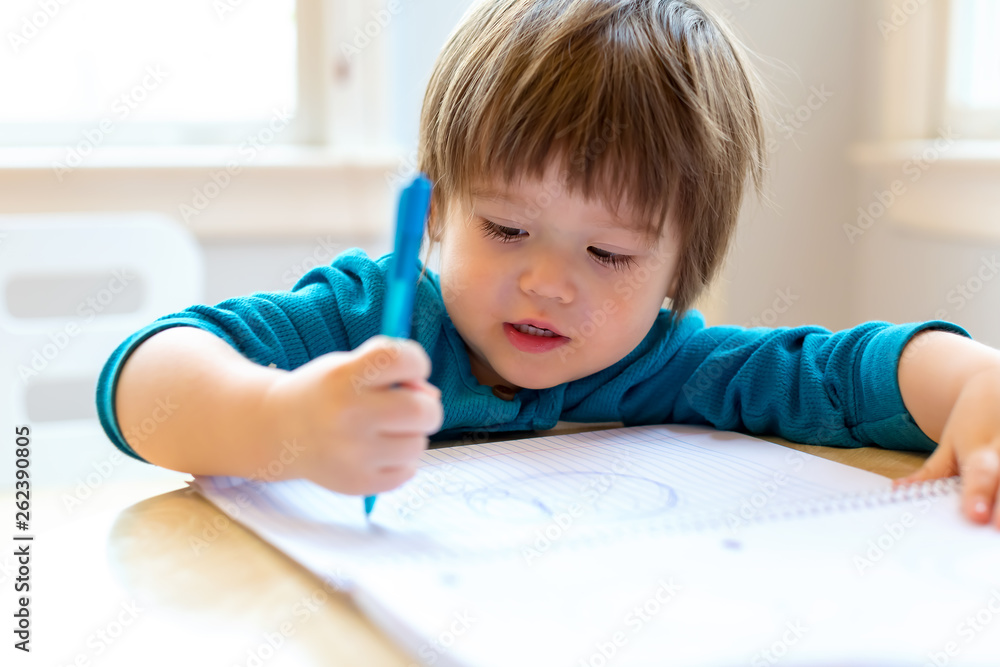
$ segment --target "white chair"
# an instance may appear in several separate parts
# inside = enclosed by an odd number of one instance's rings
[[[14,425],[28,425],[32,432],[31,463],[35,485],[90,484],[121,464],[110,457],[117,451],[103,433],[96,416],[95,395],[97,377],[112,351],[129,335],[158,317],[200,302],[203,294],[203,260],[200,248],[190,232],[165,214],[144,212],[9,215],[0,216],[0,390],[0,462],[8,474],[0,475],[0,490],[12,488]],[[130,460],[138,466],[152,466]]]

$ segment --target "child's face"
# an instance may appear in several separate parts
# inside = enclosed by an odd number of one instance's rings
[[[654,246],[644,232],[629,229],[636,219],[624,206],[617,217],[598,200],[587,201],[578,193],[569,194],[553,162],[542,180],[521,180],[508,188],[475,195],[470,208],[453,201],[444,220],[441,241],[441,284],[447,311],[468,348],[473,374],[482,385],[505,383],[524,388],[546,388],[590,375],[621,360],[646,336],[671,288],[678,254],[678,239],[670,223]],[[523,330],[525,323],[551,331],[555,335]]]

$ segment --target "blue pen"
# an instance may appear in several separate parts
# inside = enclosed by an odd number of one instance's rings
[[[393,255],[390,260],[387,290],[381,328],[381,334],[392,337],[408,338],[410,334],[414,296],[416,285],[416,269],[419,249],[429,208],[432,185],[424,174],[418,173],[414,179],[400,194]],[[365,496],[364,501],[366,517],[370,514],[375,504],[376,496]]]

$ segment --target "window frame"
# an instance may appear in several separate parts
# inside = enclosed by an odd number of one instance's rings
[[[848,153],[862,184],[858,202],[867,207],[875,193],[890,191],[894,184],[903,184],[907,192],[886,209],[880,224],[938,234],[948,238],[997,241],[1000,237],[997,215],[1000,211],[1000,195],[993,186],[1000,175],[1000,142],[955,132],[945,99],[952,0],[927,0],[895,30],[872,43],[863,62],[874,65],[871,70],[875,124],[864,140],[852,146]],[[866,8],[866,17],[889,18],[899,6],[896,0],[883,0]]]
[[[364,48],[362,57],[346,59],[342,46],[354,40],[354,27],[365,27],[367,18],[399,0],[296,0],[297,36],[297,112],[273,143],[288,146],[319,146],[349,153],[365,148],[385,147],[388,130],[387,113],[365,111],[384,108],[384,84],[388,77],[385,40],[373,39]],[[268,121],[241,123],[162,123],[122,124],[114,126],[114,146],[125,148],[144,146],[238,146],[259,131]],[[103,141],[88,141],[85,133],[100,132],[99,121],[78,123],[0,123],[0,146],[7,148],[35,148],[67,152],[80,143],[89,144],[85,149],[102,148]]]
[[[952,77],[957,56],[954,43],[956,22],[960,4],[954,0],[946,0],[947,13],[944,39],[947,58],[946,74],[943,80],[940,97],[942,109],[941,115],[945,122],[961,135],[973,140],[1000,140],[1000,105],[987,109],[974,109],[957,105],[951,94]]]
[[[342,44],[351,44],[354,25],[363,29],[374,13],[399,2],[394,0],[296,0],[303,38],[299,43],[300,62],[311,64],[299,67],[301,110],[296,144],[269,145],[249,159],[235,164],[233,145],[102,146],[68,174],[60,174],[54,163],[64,156],[67,146],[0,146],[0,214],[47,212],[160,211],[170,216],[201,239],[325,238],[329,235],[378,238],[390,233],[400,178],[414,168],[403,149],[390,143],[386,113],[368,113],[367,109],[381,109],[388,66],[388,40],[372,40],[361,57],[344,64]],[[207,207],[185,218],[197,200],[210,197]]]

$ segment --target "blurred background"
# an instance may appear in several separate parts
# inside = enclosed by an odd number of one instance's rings
[[[420,102],[435,56],[470,2],[463,0],[87,0],[6,0],[0,8],[4,44],[0,49],[0,342],[2,431],[10,441],[13,424],[32,426],[35,482],[55,489],[54,521],[97,507],[110,482],[178,484],[182,476],[118,456],[96,424],[92,387],[107,355],[130,333],[165,313],[256,291],[287,290],[303,272],[356,245],[376,257],[389,250],[397,189],[414,168]],[[775,99],[769,111],[771,170],[767,203],[748,202],[724,272],[700,306],[710,322],[766,327],[818,324],[836,331],[870,319],[903,322],[938,318],[958,322],[982,342],[1000,347],[1000,98],[1000,0],[710,0],[752,50]],[[12,447],[2,442],[1,470],[13,471]],[[13,475],[3,471],[0,488],[11,488]]]

